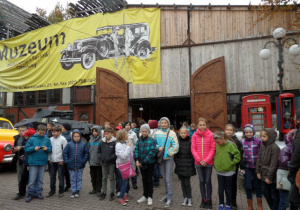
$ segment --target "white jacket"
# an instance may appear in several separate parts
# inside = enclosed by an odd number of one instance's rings
[[[133,158],[133,152],[130,146],[127,146],[126,143],[121,143],[119,142],[116,144],[115,151],[117,157],[116,162],[116,166],[118,169],[118,164],[120,164],[131,160],[131,164],[135,170],[135,162]]]
[[[63,151],[67,144],[68,143],[66,139],[61,134],[60,136],[56,138],[52,137],[50,139],[52,147],[52,153],[49,154],[48,159],[49,160],[52,162],[59,162],[63,161]]]
[[[131,145],[132,152],[133,151],[135,151],[136,144],[138,140],[137,136],[135,132],[131,130],[129,130],[128,132],[127,130],[128,136],[128,140],[130,141]]]

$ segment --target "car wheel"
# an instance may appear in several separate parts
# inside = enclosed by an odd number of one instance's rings
[[[92,68],[95,63],[96,59],[96,57],[95,53],[91,52],[86,52],[88,53],[82,54],[81,59],[81,64],[84,69],[88,69]]]
[[[106,58],[108,56],[109,52],[109,44],[106,42],[101,42],[99,45],[99,49],[100,53],[99,53],[102,58]]]
[[[138,53],[137,54],[140,59],[147,59],[150,55],[150,50],[149,48],[144,46],[140,46],[138,50]]]
[[[65,62],[61,63],[62,68],[65,70],[70,70],[74,65],[74,63],[70,62]],[[63,54],[61,58],[61,59],[65,59],[67,57],[66,54]]]

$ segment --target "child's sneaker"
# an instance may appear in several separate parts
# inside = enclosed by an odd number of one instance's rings
[[[130,201],[129,200],[127,195],[126,194],[123,196],[123,200],[126,202]]]
[[[30,202],[33,198],[33,196],[29,195],[28,196],[26,199],[26,202]]]
[[[148,206],[149,206],[153,205],[153,201],[151,197],[148,197],[148,204],[147,202]]]
[[[75,198],[75,194],[76,194],[74,191],[70,197],[71,198]]]
[[[37,199],[43,200],[44,199],[44,195],[43,197],[40,193],[39,195],[35,196]]]
[[[226,204],[225,210],[231,210],[231,206],[227,206]]]
[[[187,202],[187,198],[184,198],[184,199],[181,205],[184,206],[186,206]]]
[[[104,194],[103,192],[100,196],[99,200],[104,200],[106,196],[105,192]]]
[[[190,207],[192,207],[192,198],[188,198],[188,202],[187,206]]]
[[[170,207],[172,202],[170,201],[172,200],[167,200],[167,201],[164,207],[167,208],[169,208]]]
[[[57,196],[60,198],[64,196],[65,195],[62,193]]]
[[[222,204],[220,205],[219,206],[219,210],[224,210],[224,205]]]
[[[204,208],[208,209],[212,209],[212,200],[208,200],[207,198],[206,203],[206,207]]]
[[[79,192],[81,191],[77,190],[77,192],[75,194],[75,198],[78,198],[79,196]]]
[[[203,199],[202,200],[200,207],[201,208],[205,209],[206,207],[206,201],[207,200]]]
[[[127,205],[127,204],[122,198],[118,200],[118,204],[119,203],[123,206]]]
[[[110,196],[110,201],[112,201],[116,198],[115,197],[114,193],[111,193]]]
[[[138,202],[136,203],[142,203],[147,201],[147,198],[144,196],[142,197],[136,201]]]
[[[164,196],[163,198],[158,201],[165,202],[167,201],[167,196]]]

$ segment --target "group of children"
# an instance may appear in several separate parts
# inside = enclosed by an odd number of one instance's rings
[[[144,124],[140,127],[138,136],[131,129],[131,122],[125,122],[124,129],[117,131],[116,138],[113,136],[114,130],[107,125],[102,133],[99,126],[92,127],[92,135],[88,144],[82,142],[79,130],[66,133],[68,125],[63,125],[64,136],[61,127],[55,126],[51,129],[51,138],[46,137],[46,126],[39,125],[36,134],[26,132],[19,128],[19,135],[16,139],[14,151],[18,156],[24,163],[24,172],[29,167],[28,196],[25,201],[30,202],[33,197],[43,199],[42,192],[43,176],[47,164],[49,165],[50,183],[50,191],[47,196],[52,196],[55,192],[56,175],[58,170],[59,184],[59,197],[63,196],[64,190],[64,174],[68,170],[72,189],[71,198],[79,197],[82,184],[82,174],[87,161],[89,160],[91,180],[93,189],[89,194],[97,194],[101,201],[105,199],[107,192],[107,179],[110,179],[109,199],[114,200],[116,190],[118,197],[118,202],[123,205],[128,205],[129,179],[136,179],[136,166],[141,170],[143,189],[143,195],[136,203],[147,202],[149,206],[153,204],[153,176],[156,165],[156,153],[162,153],[163,159],[160,166],[165,188],[165,195],[160,201],[165,202],[165,207],[170,207],[173,199],[173,173],[175,164],[175,172],[180,180],[183,196],[182,206],[192,206],[192,188],[190,182],[191,176],[198,174],[202,201],[200,207],[204,209],[212,209],[212,168],[216,169],[218,184],[219,210],[237,209],[237,178],[238,174],[244,175],[248,205],[247,210],[253,210],[252,190],[254,185],[256,193],[258,210],[262,210],[262,193],[265,197],[271,210],[286,209],[288,189],[284,188],[277,191],[276,175],[278,169],[287,170],[287,164],[291,157],[287,158],[287,153],[290,153],[291,134],[286,136],[287,147],[281,151],[275,143],[277,134],[274,129],[267,128],[261,131],[261,140],[255,136],[255,128],[250,123],[243,128],[244,139],[240,141],[235,135],[234,126],[230,124],[226,125],[224,132],[219,131],[212,133],[208,128],[206,119],[200,118],[196,129],[194,124],[189,127],[185,125],[179,130],[178,135],[170,128],[170,120],[164,116],[160,121],[160,129],[152,130],[148,124]],[[18,193],[18,198],[22,198],[25,194],[24,189]],[[20,158],[23,147],[24,159]],[[26,178],[26,174],[22,172],[22,176]],[[227,198],[225,203],[224,192]]]

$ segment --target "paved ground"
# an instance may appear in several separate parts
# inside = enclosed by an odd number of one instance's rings
[[[117,201],[109,201],[108,198],[102,202],[94,195],[89,195],[88,193],[91,189],[91,185],[89,172],[89,168],[86,167],[84,172],[83,181],[83,187],[79,198],[71,199],[70,197],[71,191],[65,193],[64,197],[58,198],[57,194],[50,198],[46,198],[42,200],[33,199],[30,203],[26,203],[24,199],[18,201],[12,200],[17,190],[17,176],[15,171],[11,170],[7,170],[0,173],[0,209],[21,209],[23,210],[28,209],[32,210],[51,209],[62,209],[66,210],[81,209],[96,209],[107,210],[124,208],[122,209],[134,209],[139,210],[143,209],[148,210],[156,210],[163,209],[164,204],[158,201],[164,196],[164,187],[156,188],[154,190],[153,206],[150,207],[145,204],[137,204],[136,200],[142,196],[142,189],[141,176],[138,176],[138,190],[131,189],[129,197],[130,201],[127,206],[123,207],[118,204]],[[173,204],[171,209],[199,209],[201,199],[200,194],[198,177],[195,176],[191,178],[193,193],[193,207],[181,207],[181,203],[183,199],[179,180],[175,174],[174,177],[174,195]],[[238,196],[237,200],[239,209],[243,210],[247,209],[247,202],[245,192],[242,185],[243,181],[241,178],[239,182]],[[216,175],[214,170],[212,182],[213,182],[213,209],[218,209],[217,180]],[[50,187],[49,180],[49,176],[48,172],[45,172],[44,182],[43,189],[44,187],[43,195],[46,195],[49,191]],[[265,199],[263,205],[266,207]],[[162,178],[161,183],[162,185]]]

